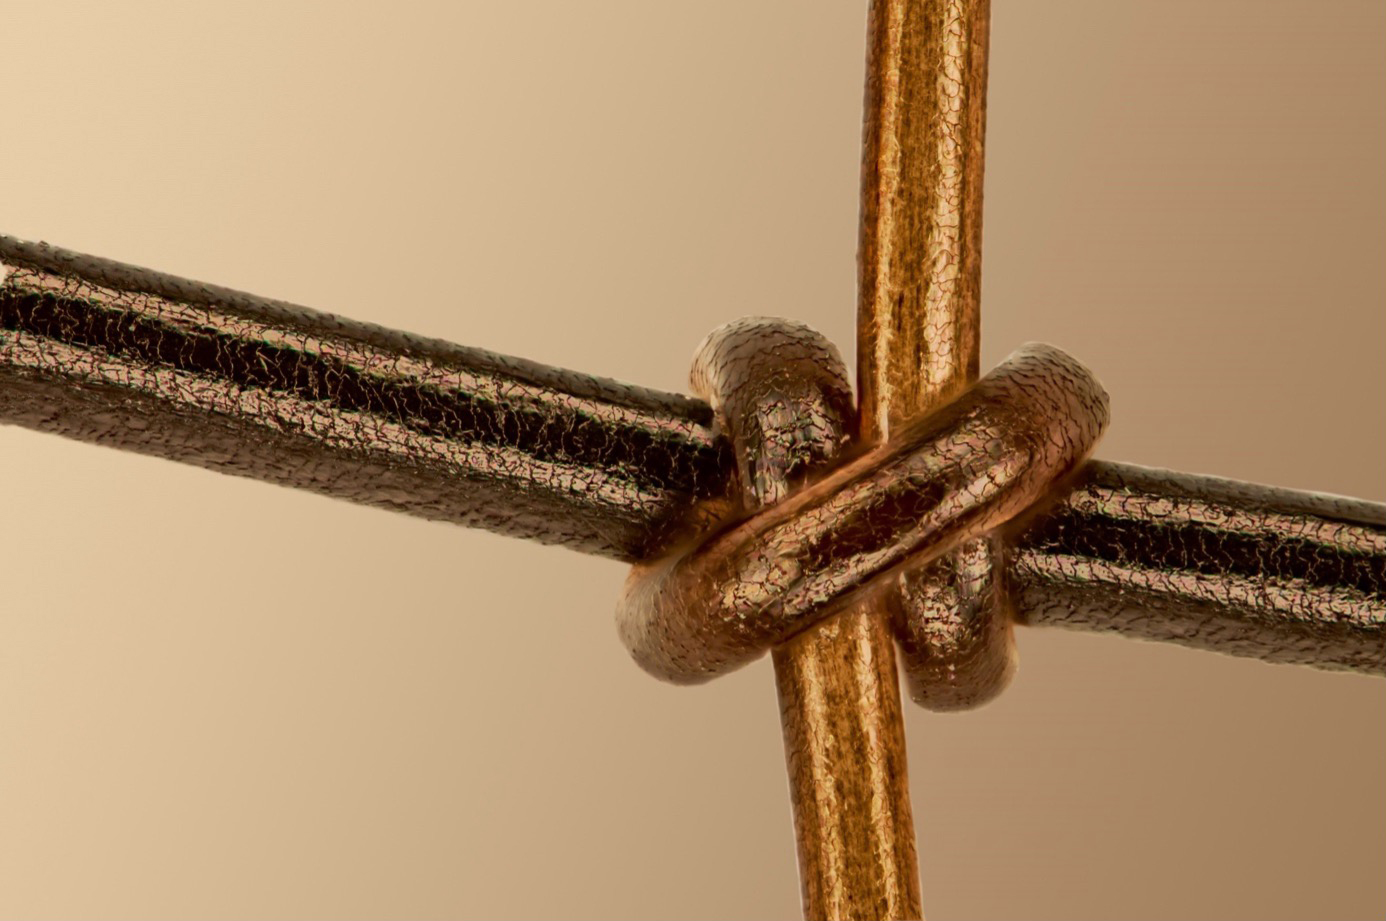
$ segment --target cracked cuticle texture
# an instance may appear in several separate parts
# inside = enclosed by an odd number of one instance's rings
[[[699,682],[746,663],[852,599],[886,587],[878,577],[907,565],[922,565],[1018,515],[1043,496],[1055,480],[1071,472],[1088,454],[1107,422],[1107,396],[1083,366],[1051,346],[1033,345],[1023,348],[942,410],[903,428],[890,443],[874,447],[776,505],[671,558],[633,568],[618,608],[618,628],[637,662],[655,676],[681,683]]]
[[[705,402],[390,330],[52,247],[0,238],[0,421],[381,507],[635,562],[661,559],[734,509],[735,459]],[[1019,623],[1113,632],[1269,661],[1382,673],[1386,667],[1386,505],[1096,461],[1026,519],[1026,530],[1004,529],[1005,578]],[[986,586],[968,577],[958,583],[971,592]]]
[[[892,637],[884,620],[847,610],[826,618],[772,650],[806,917],[918,917],[918,876],[900,700]],[[855,408],[845,367],[835,346],[801,322],[747,317],[713,331],[696,354],[692,376],[694,391],[708,398],[735,451],[743,510],[752,511],[783,500],[831,467],[855,431]]]
[[[50,247],[0,237],[0,419],[77,439],[127,449],[373,505],[621,559],[647,557],[715,513],[730,475],[730,454],[712,432],[710,410],[703,402],[408,334]]]
[[[970,709],[990,701],[1008,685],[1016,669],[1017,658],[1002,564],[1004,546],[998,538],[988,535],[963,543],[956,551],[936,561],[904,569],[896,578],[895,590],[885,595],[911,695],[915,702],[937,712]]]
[[[1015,536],[1008,573],[1020,623],[1110,632],[1276,662],[1386,674],[1386,505],[1126,465],[1093,461],[1085,467],[1071,489]]]

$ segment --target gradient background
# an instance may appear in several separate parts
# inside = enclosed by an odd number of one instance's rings
[[[4,427],[3,610],[0,614],[0,918],[797,917],[798,893],[772,673],[766,661],[700,689],[658,685],[630,664],[611,623],[623,566]],[[809,320],[851,352],[865,2],[535,0],[523,4],[0,4],[4,100],[0,147],[0,231],[331,310],[351,317],[680,391],[691,350],[709,328],[745,313]],[[984,368],[1030,338],[1056,342],[1095,369],[1111,393],[1114,419],[1099,456],[1386,500],[1386,170],[1386,5],[1376,2],[995,2],[986,198]],[[1381,918],[1386,910],[1386,682],[1095,636],[1023,630],[1019,679],[997,703],[963,716],[906,711],[925,908],[931,918]]]

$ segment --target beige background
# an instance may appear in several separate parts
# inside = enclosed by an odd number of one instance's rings
[[[797,892],[772,675],[765,661],[702,689],[660,686],[629,663],[611,624],[621,565],[5,428],[0,631],[0,918],[795,917]],[[0,230],[428,334],[669,389],[682,389],[690,350],[713,325],[749,312],[797,316],[851,345],[864,2],[535,0],[441,5],[1,3]],[[1385,500],[1386,6],[1375,2],[996,2],[987,171],[984,366],[1027,339],[1054,341],[1092,365],[1111,392],[1115,421],[1100,456]],[[1381,918],[1386,911],[1386,682],[1085,635],[1023,631],[1019,680],[996,704],[964,716],[907,712],[926,911],[934,918]]]

